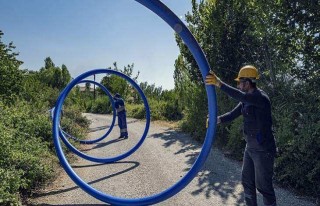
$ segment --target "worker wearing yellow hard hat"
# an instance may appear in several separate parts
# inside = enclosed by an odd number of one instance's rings
[[[237,78],[236,77],[235,81],[239,81],[244,78],[249,78],[253,80],[255,80],[259,79],[258,71],[254,66],[250,65],[245,65],[247,66],[242,67],[239,72]]]
[[[257,206],[257,199],[256,190],[258,190],[263,196],[264,205],[275,206],[276,204],[276,198],[272,182],[273,174],[273,169],[276,150],[275,140],[272,131],[271,104],[269,98],[265,92],[258,88],[256,84],[259,77],[257,68],[251,65],[247,65],[240,68],[238,75],[235,79],[238,83],[237,88],[232,87],[219,79],[214,72],[210,71],[205,80],[207,85],[213,85],[219,88],[229,96],[239,101],[238,105],[231,111],[217,117],[217,123],[221,123],[228,122],[233,120],[241,115],[243,116],[243,131],[246,142],[246,147],[244,152],[242,172],[242,183],[244,190],[244,195],[247,206]]]

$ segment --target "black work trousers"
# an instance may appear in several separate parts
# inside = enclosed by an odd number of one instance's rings
[[[242,172],[242,184],[244,188],[245,201],[247,206],[257,206],[257,202],[256,189],[263,195],[263,201],[265,206],[276,206],[276,198],[274,190],[272,181],[273,175],[273,168],[275,155],[271,153],[263,151],[258,151],[246,149],[244,153]]]

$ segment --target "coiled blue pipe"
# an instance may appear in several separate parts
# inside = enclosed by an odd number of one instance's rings
[[[54,139],[58,133],[61,139],[72,152],[85,159],[94,162],[105,163],[109,163],[117,161],[129,156],[137,150],[141,146],[147,135],[149,129],[150,123],[150,109],[146,98],[143,92],[136,82],[134,82],[131,78],[120,72],[109,69],[95,69],[97,70],[92,70],[84,73],[73,80],[67,86],[62,92],[59,97],[54,110],[54,114],[55,116],[57,111],[60,115],[60,109],[58,106],[62,105],[64,101],[71,89],[85,78],[94,74],[100,74],[104,73],[109,74],[113,74],[121,77],[125,79],[137,90],[141,97],[143,101],[146,111],[146,124],[145,129],[140,139],[135,146],[134,146],[128,151],[124,153],[117,156],[111,157],[94,157],[81,152],[74,147],[67,139],[63,133],[59,128],[56,134],[55,128],[56,124],[60,122],[55,122],[55,118],[53,121],[53,133]],[[60,148],[56,148],[56,150],[58,149]],[[62,160],[63,162],[63,157]]]
[[[112,96],[105,86],[99,83],[92,80],[83,80],[78,83],[78,84],[83,83],[90,83],[94,84],[98,86],[106,93],[110,100],[112,106],[113,114],[113,119],[109,128],[104,135],[96,139],[90,140],[81,140],[67,133],[61,129],[61,134],[62,132],[61,138],[69,137],[76,141],[77,141],[83,144],[92,144],[100,141],[106,138],[112,130],[115,124],[116,116],[116,111],[114,101]],[[74,150],[71,148],[69,148],[70,143],[69,145],[68,143],[66,144],[69,149]]]
[[[126,199],[112,196],[101,192],[92,187],[83,181],[77,176],[68,163],[62,151],[58,136],[59,128],[58,130],[59,117],[61,108],[61,104],[65,97],[60,94],[58,101],[56,108],[57,108],[54,112],[54,123],[53,127],[54,141],[57,154],[61,163],[65,170],[75,183],[90,195],[104,202],[114,205],[151,205],[166,200],[179,192],[196,176],[204,163],[209,153],[215,137],[216,123],[217,111],[216,96],[214,86],[206,86],[206,90],[208,99],[210,124],[208,128],[202,149],[198,157],[189,171],[179,181],[169,188],[157,194],[147,197]],[[172,27],[179,35],[187,46],[194,57],[200,69],[203,79],[204,80],[210,69],[209,65],[202,50],[189,30],[177,16],[159,0],[135,0],[155,13]]]

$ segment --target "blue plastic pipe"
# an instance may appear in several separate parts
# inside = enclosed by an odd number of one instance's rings
[[[215,137],[217,110],[216,96],[214,86],[206,86],[206,90],[208,99],[210,124],[208,128],[202,149],[198,157],[191,168],[179,181],[169,188],[157,194],[151,196],[139,198],[130,198],[126,199],[112,196],[104,193],[92,187],[83,181],[77,175],[72,169],[68,163],[61,149],[58,132],[59,118],[61,108],[61,104],[65,97],[60,94],[58,101],[57,108],[54,112],[54,121],[53,130],[55,147],[60,161],[65,170],[75,183],[86,192],[96,198],[104,202],[114,205],[136,205],[138,206],[155,204],[165,200],[175,195],[191,182],[192,180],[197,174],[203,165],[211,149]],[[165,21],[172,28],[177,32],[187,46],[194,57],[200,69],[204,81],[206,75],[209,73],[210,67],[202,50],[192,34],[179,18],[159,0],[135,0],[152,11]]]
[[[100,141],[106,138],[112,130],[115,124],[116,117],[116,113],[115,104],[112,96],[105,86],[99,83],[92,80],[83,80],[78,83],[78,84],[83,83],[90,83],[94,84],[98,86],[106,93],[110,100],[112,106],[113,114],[113,119],[109,128],[104,135],[96,139],[90,140],[81,140],[74,136],[67,133],[61,129],[60,133],[61,132],[62,133],[61,138],[69,137],[76,141],[77,141],[83,144],[92,144]],[[71,150],[75,149],[76,148],[71,148],[68,146],[72,144],[68,143],[67,142],[67,147]],[[65,139],[65,141],[69,141],[67,140]]]
[[[104,73],[109,74],[113,74],[121,77],[125,79],[137,90],[141,97],[143,101],[146,111],[146,124],[145,129],[140,139],[135,146],[134,146],[128,151],[122,154],[112,157],[96,157],[88,155],[80,151],[73,146],[67,139],[60,129],[56,134],[54,129],[54,136],[58,134],[62,140],[70,150],[79,156],[85,159],[93,162],[104,163],[109,163],[117,161],[129,156],[137,150],[141,146],[147,135],[149,129],[150,123],[150,109],[146,98],[143,92],[137,83],[129,77],[124,74],[114,70],[108,69],[96,69],[84,73],[70,82],[60,95],[55,108],[54,112],[58,109],[57,105],[63,104],[64,101],[71,89],[85,78],[94,74],[100,74]],[[53,127],[55,127],[56,123],[54,119],[53,123]],[[59,112],[60,115],[60,109]]]

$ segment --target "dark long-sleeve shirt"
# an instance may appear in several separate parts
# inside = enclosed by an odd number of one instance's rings
[[[232,87],[222,82],[221,86],[221,90],[236,100],[240,101],[238,105],[231,111],[223,115],[219,116],[221,123],[231,121],[243,114],[243,129],[245,137],[247,144],[247,149],[252,149],[262,151],[268,150],[271,151],[275,151],[276,148],[274,138],[272,132],[272,127],[271,104],[269,98],[265,92],[260,89],[256,89],[251,93],[247,93]]]
[[[122,113],[126,112],[125,107],[124,100],[121,98],[114,98],[115,102],[115,107],[116,109],[118,114],[121,113]]]

